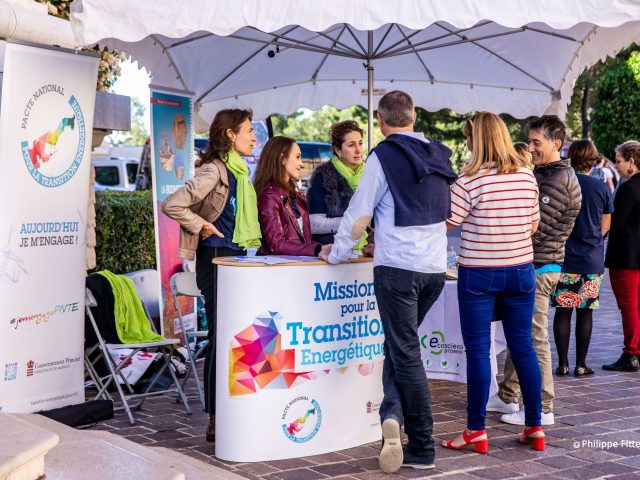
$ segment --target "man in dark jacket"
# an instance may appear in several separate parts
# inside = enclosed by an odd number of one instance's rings
[[[534,266],[536,270],[536,293],[534,314],[532,322],[532,337],[542,376],[542,425],[550,425],[554,423],[553,406],[554,392],[551,355],[548,333],[548,312],[550,296],[555,289],[564,259],[565,243],[571,232],[580,209],[582,197],[578,180],[568,160],[561,160],[559,152],[565,137],[565,127],[558,117],[549,115],[540,117],[529,125],[529,148],[535,168],[534,172],[539,188],[539,201],[541,217],[539,226],[532,238],[534,254]],[[524,426],[524,410],[518,410],[520,388],[514,366],[508,353],[505,365],[504,376],[497,396],[490,398],[486,410],[506,413],[501,418],[502,422]]]

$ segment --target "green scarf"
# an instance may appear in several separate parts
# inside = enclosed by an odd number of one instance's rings
[[[233,238],[233,242],[239,245],[245,250],[251,247],[260,247],[261,243],[261,232],[258,217],[257,198],[255,190],[249,178],[249,170],[245,162],[236,150],[232,149],[227,152],[226,165],[229,170],[234,176],[237,182],[236,193],[237,205]]]
[[[118,337],[123,344],[132,343],[144,343],[164,340],[164,337],[155,333],[152,329],[132,280],[122,275],[117,275],[107,270],[97,272],[107,279],[111,286],[115,302],[114,305],[115,324]]]
[[[365,165],[364,162],[357,166],[355,170],[352,169],[345,165],[340,159],[333,157],[332,160],[332,164],[337,171],[347,182],[351,189],[355,192],[360,180]],[[367,243],[368,233],[365,231],[359,240],[353,248],[354,251],[360,251]]]
[[[355,192],[360,180],[365,164],[361,163],[355,170],[353,170],[344,164],[339,158],[333,157],[331,161],[333,165],[341,176],[346,180],[353,192]]]

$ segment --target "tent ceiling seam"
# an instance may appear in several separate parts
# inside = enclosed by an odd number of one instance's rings
[[[415,52],[415,54],[421,64],[425,70],[428,76],[430,81],[432,82],[436,79],[435,78],[429,69],[426,65],[424,61],[420,56],[418,52]],[[400,32],[405,38],[408,45],[412,45],[411,41],[397,24],[396,25],[396,26]]]
[[[461,82],[441,80],[434,80],[433,83],[427,80],[408,80],[393,78],[395,79],[377,79],[376,82],[397,82],[401,81],[405,83],[425,84],[426,86],[438,84],[447,85],[457,85],[463,87],[477,87],[490,89],[507,90],[511,91],[515,90],[525,92],[544,94],[549,94],[548,90],[529,88],[516,88],[507,86],[476,83]],[[307,80],[285,84],[274,87],[264,88],[230,95],[216,99],[214,102],[221,102],[230,99],[236,99],[242,96],[251,95],[265,92],[267,90],[281,89],[308,84],[312,84],[338,82],[345,82],[345,80],[340,78],[334,79],[325,79],[313,81]],[[359,82],[366,82],[366,79],[360,79]]]
[[[211,33],[205,33],[205,34],[186,39],[179,41],[167,46],[166,48],[167,50],[183,45],[199,40],[215,35]]]
[[[200,104],[203,99],[229,78],[239,70],[245,63],[253,58],[266,49],[270,44],[269,42],[262,47],[253,53],[243,61],[238,64],[235,68],[197,98],[196,103]],[[286,32],[289,33],[297,28],[296,25]]]
[[[452,31],[444,28],[436,23],[433,24],[443,29],[448,32],[447,33],[433,37],[415,44],[413,46],[415,47],[436,41],[445,38],[449,37],[458,33],[467,32],[473,29],[482,27],[492,22],[484,21],[470,27],[456,30]],[[380,57],[384,56],[387,53],[404,42],[401,40],[388,47],[379,54]],[[414,36],[422,32],[424,30],[416,30],[406,38],[410,39]],[[406,50],[408,47],[402,47],[397,50]]]
[[[380,57],[389,51],[402,44],[404,40],[399,40],[383,50],[383,51],[378,54],[377,57]],[[412,38],[422,32],[420,31],[422,30],[417,30],[415,31],[406,37],[410,39]]]
[[[519,29],[510,30],[503,32],[485,35],[474,38],[469,38],[462,35],[457,35],[462,39],[425,47],[421,47],[419,46],[430,42],[421,42],[413,46],[418,51],[425,51],[432,50],[460,45],[467,43],[472,43],[483,40],[491,39],[514,34],[521,33],[524,28],[517,28]],[[407,47],[403,47],[379,56],[380,58],[384,58],[408,54],[414,52],[408,51]],[[456,35],[453,31],[452,34]]]
[[[313,32],[316,34],[307,40],[300,40],[286,36],[293,30],[288,31],[283,35],[275,33],[269,33],[260,31],[253,27],[249,27],[253,30],[266,35],[269,35],[274,38],[268,43],[275,42],[282,46],[284,44],[279,40],[282,39],[292,43],[287,48],[296,48],[295,45],[298,44],[317,49],[327,50],[327,47],[313,43],[311,41],[321,36],[330,40],[333,41],[334,39],[324,32]],[[361,55],[357,50],[346,45],[341,44],[339,50],[341,52],[347,54],[350,52],[356,55]],[[341,27],[337,26],[328,31],[332,32]],[[234,34],[231,35],[235,38],[239,38]],[[295,29],[303,27],[295,26]],[[332,50],[337,51],[338,49]]]
[[[357,37],[348,24],[344,24],[347,28],[348,31],[353,38],[359,46],[362,52],[365,56],[366,59],[370,53],[367,50]]]
[[[387,30],[380,41],[378,45],[375,49],[373,53],[373,57],[375,58],[375,57],[378,52],[378,51],[382,46],[388,35],[391,31],[393,27],[396,24],[389,24]]]
[[[355,54],[357,55],[361,54],[357,50],[343,43],[338,41],[340,37],[345,30],[346,28],[346,24],[341,30],[337,37],[335,39],[332,37],[328,35],[323,32],[316,32],[320,35],[332,41],[334,45],[330,48],[333,50],[337,44],[341,46],[345,49],[347,50],[344,51],[350,51]]]
[[[569,70],[572,70],[572,66],[577,58],[579,57],[581,51],[584,47],[586,42],[591,36],[595,34],[598,28],[597,26],[593,26],[589,32],[585,37],[580,43],[580,45],[574,54],[572,60],[567,67],[562,77],[561,82],[557,91],[560,92],[562,88],[564,82],[567,77]]]
[[[176,79],[180,81],[185,91],[190,91],[186,84],[176,65],[171,53],[157,37],[156,35],[151,35],[151,38],[156,42],[162,47],[163,54],[167,56],[169,63],[171,67],[177,75]]]
[[[559,34],[554,32],[550,32],[540,29],[526,25],[525,24],[524,29],[538,33],[562,39],[569,41],[576,42],[580,42],[580,41],[572,37],[564,35]]]
[[[314,47],[305,46],[299,43],[298,44],[278,41],[278,45],[282,47],[314,52],[317,53],[326,53],[351,58],[363,58],[340,50],[331,50],[325,47],[312,46]],[[269,41],[236,35],[237,34],[233,34],[229,37],[242,40],[269,45],[273,44],[273,40]]]
[[[528,77],[542,85],[548,89],[552,92],[554,91],[554,88],[549,85],[545,82],[511,62],[489,48],[472,41],[473,44],[489,53],[502,61],[506,64],[517,70]],[[441,25],[441,28],[448,29]]]
[[[313,74],[311,78],[311,80],[315,81],[316,80],[319,73],[319,72],[329,56],[329,54],[325,54],[323,58],[317,68]],[[344,26],[340,33],[338,35],[336,39],[337,42],[346,29],[346,26]]]

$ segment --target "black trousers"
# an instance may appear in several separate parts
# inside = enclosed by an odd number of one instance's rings
[[[205,303],[205,309],[208,327],[208,346],[205,357],[204,378],[205,411],[213,415],[215,410],[216,368],[215,364],[216,358],[216,323],[217,309],[216,303],[217,289],[217,266],[212,263],[213,259],[217,257],[245,255],[245,252],[226,248],[218,248],[199,246],[196,255],[196,282],[204,297]]]

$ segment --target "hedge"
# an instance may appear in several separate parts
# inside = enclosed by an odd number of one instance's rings
[[[131,192],[96,192],[96,272],[105,269],[117,274],[122,274],[146,268],[156,268],[156,258],[152,191],[147,190]]]

